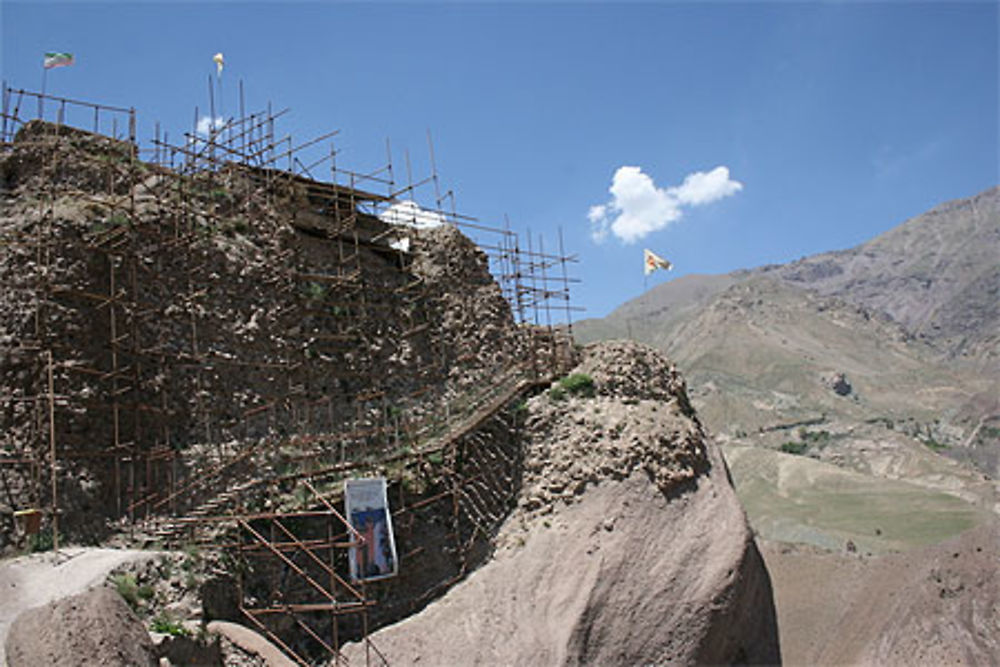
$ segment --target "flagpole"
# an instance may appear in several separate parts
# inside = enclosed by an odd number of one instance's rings
[[[43,116],[44,112],[44,99],[46,92],[47,73],[48,69],[45,67],[43,61],[43,74],[42,79],[41,94],[38,101],[38,116],[40,120],[44,120]]]
[[[217,77],[218,81],[219,101],[219,116],[222,117],[224,124],[225,122],[224,103],[223,92],[223,88],[222,73],[223,72],[219,71]]]

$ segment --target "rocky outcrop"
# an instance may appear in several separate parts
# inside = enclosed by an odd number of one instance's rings
[[[5,645],[9,667],[27,667],[42,665],[70,667],[85,662],[92,665],[156,665],[152,641],[142,624],[118,593],[109,588],[101,587],[24,612],[13,623]]]
[[[391,664],[449,665],[524,664],[775,663],[780,661],[771,584],[718,450],[708,441],[688,405],[683,381],[661,354],[633,344],[619,343],[588,347],[580,370],[586,370],[596,391],[591,397],[547,393],[529,400],[523,484],[517,507],[497,535],[494,558],[420,614],[372,635],[372,642]],[[364,647],[348,646],[348,658]]]
[[[838,396],[847,396],[851,394],[853,388],[844,373],[836,373],[828,381],[829,386]]]

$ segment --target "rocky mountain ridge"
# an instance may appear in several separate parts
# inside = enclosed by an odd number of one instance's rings
[[[973,197],[944,203],[855,248],[816,255],[770,270],[760,269],[755,272],[775,274],[784,281],[827,295],[834,296],[889,316],[915,336],[925,340],[950,356],[995,359],[1000,355],[1000,187],[994,187]]]
[[[720,275],[688,275],[657,286],[614,310],[606,318],[583,320],[575,325],[579,340],[586,341],[627,334],[630,325],[636,337],[643,340],[652,329],[665,332],[731,286],[766,276],[824,296],[831,296],[893,319],[914,337],[920,337],[944,355],[994,359],[1000,354],[1000,245],[1000,185],[969,198],[947,202],[854,248],[817,254],[786,264],[743,269]]]

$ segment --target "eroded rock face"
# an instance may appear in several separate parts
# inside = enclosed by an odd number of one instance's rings
[[[781,662],[770,581],[728,477],[725,464],[689,409],[682,379],[660,353],[629,343],[591,345],[579,369],[594,378],[596,397],[555,400],[545,393],[529,400],[523,487],[517,507],[497,535],[495,557],[423,612],[375,634],[371,639],[392,664],[448,665],[541,664],[619,664]],[[352,645],[345,650],[349,658],[362,648]]]

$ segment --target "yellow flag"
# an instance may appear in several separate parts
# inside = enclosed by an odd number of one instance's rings
[[[213,60],[217,66],[217,75],[221,76],[222,68],[223,70],[224,60],[223,55],[220,51],[213,56]]]
[[[660,257],[648,249],[644,249],[644,272],[646,276],[657,269],[663,269],[668,271],[672,269],[672,264],[667,260]]]

